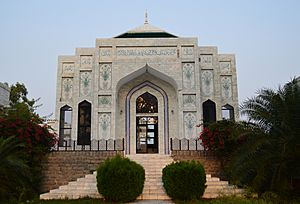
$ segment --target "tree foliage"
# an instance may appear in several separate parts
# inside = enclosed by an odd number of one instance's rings
[[[35,107],[36,99],[29,100],[27,97],[27,90],[24,84],[17,83],[17,84],[11,86],[10,102],[10,106],[1,110],[0,115],[0,139],[4,141],[8,140],[9,141],[14,140],[14,142],[21,145],[16,145],[15,149],[16,149],[15,153],[21,154],[21,158],[28,167],[30,174],[30,179],[25,179],[25,177],[19,177],[19,175],[13,175],[16,173],[15,169],[11,169],[11,173],[6,175],[6,179],[5,181],[7,186],[11,186],[10,191],[5,197],[13,198],[19,200],[23,200],[32,198],[32,196],[37,195],[39,191],[39,185],[41,177],[41,162],[56,142],[56,135],[49,132],[49,127],[42,124],[42,119],[35,113],[36,105]],[[12,154],[7,156],[10,158],[14,158],[14,152],[8,152]],[[0,146],[0,152],[2,151],[4,147]],[[14,166],[7,166],[12,168]],[[21,171],[20,175],[23,175]]]
[[[247,115],[249,119],[257,128],[247,138],[245,144],[240,147],[235,153],[231,163],[232,175],[239,183],[250,185],[256,191],[260,193],[270,190],[281,195],[285,195],[299,192],[300,189],[296,187],[295,182],[299,182],[300,176],[300,87],[299,82],[292,80],[276,91],[269,89],[263,89],[257,93],[258,95],[245,101],[241,106],[241,113]]]
[[[253,190],[261,194],[267,191],[271,191],[283,196],[294,194],[299,194],[300,167],[300,83],[296,80],[292,80],[277,90],[267,89],[263,89],[258,92],[257,96],[247,99],[241,106],[241,113],[245,115],[249,118],[248,122],[219,121],[210,125],[200,133],[200,138],[205,149],[215,151],[222,157],[227,175],[234,184],[249,186]]]
[[[36,112],[35,113],[36,108],[40,106],[41,105],[36,105],[36,102],[40,99],[34,100],[36,99],[28,99],[27,94],[28,96],[28,92],[24,84],[18,83],[18,81],[15,85],[11,85],[10,90],[10,98],[9,96],[10,103],[9,107],[5,108],[2,112],[2,114],[9,115],[16,118],[21,119],[30,120],[41,124],[42,120]]]

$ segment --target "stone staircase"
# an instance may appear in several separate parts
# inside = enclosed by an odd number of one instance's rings
[[[98,193],[97,187],[96,176],[96,171],[92,174],[88,174],[84,176],[86,177],[80,178],[79,178],[75,181],[70,182],[66,185],[62,185],[57,189],[50,190],[50,192],[39,195],[41,200],[60,199],[76,199],[86,197],[95,198],[99,198],[103,197]]]
[[[143,193],[136,199],[141,200],[169,200],[171,199],[165,192],[162,181],[162,170],[165,166],[173,161],[172,157],[168,155],[148,154],[138,154],[136,155],[127,155],[127,157],[143,166],[145,170],[145,180]],[[40,199],[48,200],[49,199],[76,199],[84,197],[96,198],[100,198],[102,197],[98,192],[96,184],[96,172],[92,173],[94,174],[89,174],[82,178],[79,178],[75,181],[70,182],[66,185],[61,186],[57,189],[50,190],[50,192],[46,193],[40,195]],[[207,187],[203,196],[203,198],[215,198],[220,196],[231,195],[241,195],[243,191],[242,189],[238,189],[231,185],[229,185],[227,181],[220,181],[220,179],[207,174],[206,176],[207,184],[206,182]]]
[[[203,198],[214,198],[224,196],[236,195],[237,196],[242,196],[244,191],[243,189],[240,189],[233,185],[231,185],[227,182],[229,181],[220,181],[220,179],[216,177],[213,177],[209,174],[207,174],[206,177],[206,184],[207,186],[204,193]]]
[[[171,199],[165,192],[162,181],[162,169],[168,164],[173,162],[173,160],[169,155],[149,154],[137,154],[135,155],[127,155],[127,157],[134,161],[135,161],[143,166],[145,170],[145,180],[143,193],[136,199],[140,200],[169,200]]]

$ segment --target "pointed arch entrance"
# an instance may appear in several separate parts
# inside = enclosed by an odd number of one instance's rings
[[[125,130],[125,134],[126,146],[125,150],[126,154],[145,153],[154,153],[169,154],[169,128],[168,105],[168,97],[165,91],[158,86],[148,81],[146,81],[131,89],[128,93],[126,97],[126,104],[125,119],[126,123]]]
[[[156,97],[147,91],[141,95],[137,97],[136,102],[136,153],[158,153],[158,142],[159,144],[158,135],[158,101]]]

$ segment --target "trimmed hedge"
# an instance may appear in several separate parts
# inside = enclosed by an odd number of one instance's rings
[[[193,161],[189,162],[185,161],[179,161],[181,162],[172,163],[166,166],[163,170],[163,177],[162,175],[163,185],[167,193],[172,199],[181,200],[186,200],[199,199],[203,194],[206,187],[205,182],[206,184],[206,176],[205,171],[203,165],[197,162]]]
[[[97,187],[99,192],[106,200],[116,202],[127,202],[135,200],[143,191],[145,176],[145,171],[143,167],[135,162],[130,160],[127,158],[122,158],[119,154],[117,156],[111,159],[107,159],[104,163],[99,166],[97,170]]]

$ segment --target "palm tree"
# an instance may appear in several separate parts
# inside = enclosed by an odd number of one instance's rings
[[[300,89],[299,81],[294,79],[281,87],[276,91],[269,89],[264,89],[258,92],[257,96],[246,100],[241,106],[241,113],[247,115],[249,119],[256,127],[248,136],[246,142],[236,151],[231,164],[232,175],[239,183],[248,185],[258,192],[274,191],[282,195],[288,192],[299,192],[299,189],[295,189],[294,182],[300,180]]]
[[[16,137],[3,138],[5,137],[0,137],[0,201],[11,199],[17,199],[20,197],[19,193],[26,184],[30,183],[30,179],[29,168],[26,163],[24,159],[21,151],[24,145],[18,141]]]

